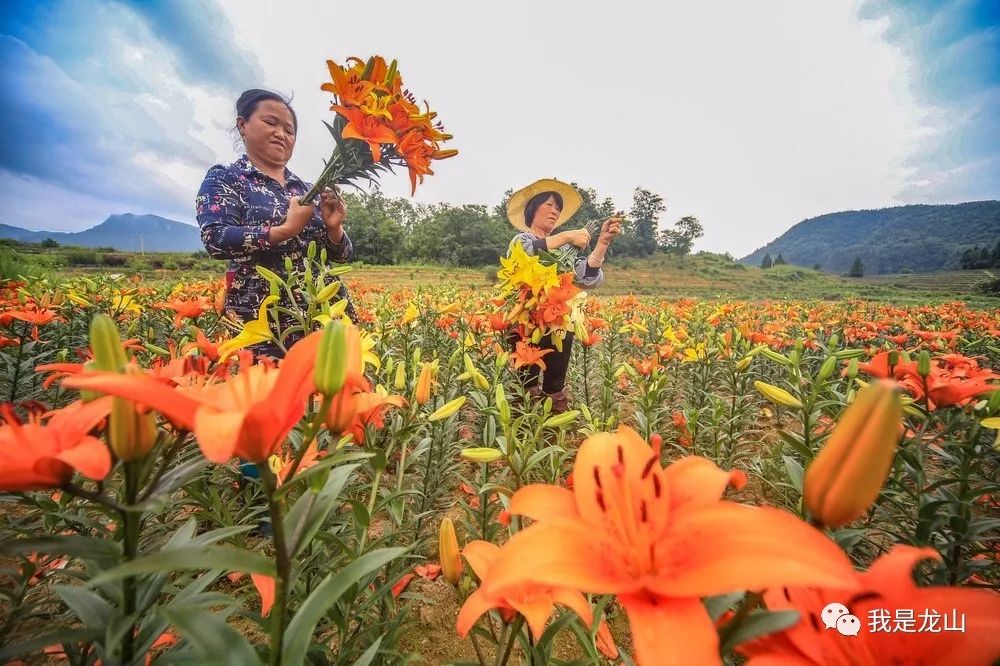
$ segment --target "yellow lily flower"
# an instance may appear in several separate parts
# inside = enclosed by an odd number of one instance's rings
[[[279,300],[277,296],[272,295],[265,298],[260,305],[257,319],[244,324],[243,328],[237,336],[223,343],[219,347],[220,361],[224,359],[234,352],[245,347],[274,339],[267,317],[267,306]]]

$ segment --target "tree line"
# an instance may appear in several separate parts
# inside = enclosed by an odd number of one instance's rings
[[[968,269],[1000,268],[1000,240],[998,240],[995,246],[991,250],[988,246],[979,247],[978,245],[963,251],[959,259],[960,266],[963,270]]]
[[[493,208],[485,205],[417,204],[403,197],[387,197],[377,189],[369,193],[344,193],[349,213],[345,225],[354,245],[356,259],[371,264],[431,263],[470,267],[478,267],[496,264],[500,256],[505,255],[514,231],[506,219],[506,207],[514,189],[507,190],[499,203]],[[612,254],[621,257],[643,257],[659,252],[681,255],[689,254],[695,241],[703,235],[703,227],[696,217],[684,216],[668,227],[661,228],[661,220],[668,207],[660,195],[639,187],[634,190],[632,204],[628,212],[617,210],[610,197],[600,197],[595,190],[572,183],[583,197],[583,205],[564,228],[576,228],[592,220],[602,220],[617,214],[623,217],[623,232],[612,246]]]

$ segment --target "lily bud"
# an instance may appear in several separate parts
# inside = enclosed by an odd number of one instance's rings
[[[446,517],[442,520],[439,532],[439,557],[444,578],[453,586],[457,586],[461,576],[462,566],[459,546],[454,526],[452,520]]]
[[[316,255],[317,249],[317,245],[315,240],[313,240],[308,243],[306,255],[309,260],[314,260]]]
[[[90,330],[90,343],[93,355],[95,369],[113,372],[121,372],[127,363],[127,358],[119,332],[118,328],[114,321],[107,314],[99,314],[92,319]]]
[[[926,350],[921,350],[918,356],[917,365],[917,372],[922,377],[926,377],[930,375],[930,368],[931,360],[929,352]]]
[[[122,398],[114,398],[108,421],[108,433],[109,447],[116,458],[125,461],[145,458],[155,445],[158,433],[154,414],[150,412],[143,413],[138,411],[135,404]],[[139,372],[132,367],[131,372]]]
[[[508,425],[511,419],[511,409],[509,403],[506,398],[503,385],[498,383],[495,392],[495,398],[501,424]]]
[[[887,356],[887,360],[890,372],[891,373],[895,366],[899,365],[899,352],[894,350],[889,352]]]
[[[840,339],[838,334],[832,334],[828,341],[828,347],[832,349],[836,348],[839,344]]]
[[[838,359],[834,356],[830,356],[825,360],[820,369],[818,375],[818,379],[822,381],[828,379],[833,373],[836,368],[836,366]]]
[[[799,400],[786,390],[776,386],[758,380],[754,382],[755,388],[771,402],[781,405],[794,408],[802,408],[802,404]]]
[[[325,286],[316,294],[316,301],[319,303],[324,303],[340,292],[342,282],[339,281],[335,281]]]
[[[447,403],[435,411],[428,417],[428,421],[433,422],[446,419],[458,412],[467,400],[466,396],[460,396]]]
[[[826,443],[807,469],[804,479],[804,501],[811,514],[825,526],[835,528],[850,523],[862,515],[876,498],[889,473],[895,453],[902,417],[902,404],[893,382],[876,381],[861,389],[853,402],[842,414]]]
[[[476,387],[481,390],[485,391],[489,389],[489,382],[487,378],[482,373],[477,370],[475,370],[472,376],[473,382]]]
[[[398,366],[396,366],[393,386],[396,391],[403,391],[406,387],[406,366],[404,362],[400,362]]]
[[[269,282],[276,283],[282,282],[280,276],[261,265],[257,265],[253,268],[255,268],[256,272]]]
[[[414,400],[418,405],[422,406],[428,402],[430,398],[433,380],[434,368],[433,362],[426,362],[421,365],[421,371],[417,381]]]
[[[553,428],[557,428],[565,426],[573,422],[580,414],[579,410],[572,410],[550,417],[543,422],[543,427]]]
[[[859,369],[859,364],[857,358],[853,358],[849,360],[847,368],[847,375],[848,379],[853,381],[858,375]]]
[[[489,447],[472,447],[463,449],[460,453],[461,458],[470,462],[481,464],[487,464],[499,460],[503,454],[499,450]]]
[[[324,329],[317,352],[314,370],[314,381],[317,391],[327,397],[331,397],[340,392],[345,382],[347,370],[347,353],[346,332],[343,325],[337,320],[328,324]]]
[[[741,359],[735,365],[735,370],[739,372],[744,372],[749,366],[752,362],[753,358],[752,356],[746,356]]]

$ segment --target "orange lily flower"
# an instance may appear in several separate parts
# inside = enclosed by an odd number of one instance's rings
[[[539,584],[524,582],[498,590],[489,586],[490,577],[496,572],[501,549],[493,543],[482,541],[472,541],[463,548],[463,555],[483,584],[466,600],[459,613],[456,625],[457,632],[464,638],[482,615],[492,609],[498,609],[504,618],[512,617],[515,612],[523,615],[532,634],[537,640],[543,633],[548,619],[553,614],[555,603],[573,609],[589,628],[593,620],[592,608],[582,593],[570,587]]]
[[[6,424],[0,427],[0,491],[21,492],[62,486],[70,481],[75,470],[93,480],[105,479],[111,468],[111,456],[107,446],[100,440],[87,434],[110,414],[112,398],[104,398],[87,403],[77,402],[51,413],[44,426],[38,416],[31,416],[27,423],[22,424],[7,404],[1,408]]]
[[[317,464],[323,456],[318,450],[317,444],[317,440],[313,439],[304,453],[297,470],[299,472],[303,471]],[[288,479],[294,460],[294,456],[282,459],[282,465],[276,476],[276,482],[279,487]]]
[[[45,325],[55,321],[65,321],[56,312],[48,309],[36,309],[34,310],[16,310],[5,313],[6,316],[32,324],[32,337],[35,341],[39,339],[38,332],[39,326]]]
[[[306,397],[314,391],[313,364],[322,331],[317,331],[295,344],[277,369],[265,364],[253,365],[222,382],[173,389],[148,374],[86,373],[64,380],[66,386],[92,390],[125,398],[156,410],[179,426],[194,432],[203,453],[210,462],[223,463],[235,456],[254,462],[264,462],[274,453],[304,414]]]
[[[196,327],[192,327],[196,337],[196,341],[188,345],[185,349],[185,353],[197,349],[212,362],[219,360],[219,345],[211,342],[200,329]]]
[[[362,80],[354,69],[346,70],[331,60],[327,60],[328,69],[333,83],[325,83],[321,85],[321,89],[336,95],[342,105],[357,105],[369,95],[374,88],[374,82]]]
[[[510,358],[514,360],[514,368],[518,369],[524,366],[538,365],[543,371],[547,368],[543,358],[545,355],[552,352],[552,349],[543,349],[531,345],[522,341],[517,341],[515,351]]]
[[[524,584],[566,587],[587,592],[616,594],[629,617],[639,664],[719,664],[717,631],[699,597],[787,584],[847,588],[857,585],[849,559],[832,540],[786,511],[721,501],[726,486],[741,483],[745,476],[721,470],[709,460],[694,456],[683,458],[663,469],[649,445],[633,430],[623,426],[616,432],[590,436],[580,447],[575,464],[573,490],[547,485],[528,485],[517,492],[511,500],[510,511],[537,521],[505,544],[484,585],[492,597]]]
[[[889,664],[988,666],[1000,657],[1000,594],[991,591],[945,586],[918,587],[912,580],[912,569],[922,559],[941,559],[934,549],[898,545],[875,561],[867,572],[855,574],[860,589],[846,590],[799,588],[779,588],[768,590],[764,596],[769,610],[792,609],[800,612],[800,621],[788,630],[740,645],[738,651],[750,658],[747,666],[873,666]],[[842,603],[863,624],[858,636],[843,636],[834,628],[826,629],[822,612],[827,604]],[[953,622],[964,615],[964,631],[944,631],[943,622]],[[900,610],[905,611],[910,631],[895,631]],[[919,630],[927,622],[936,623],[936,627]]]
[[[154,303],[153,307],[162,310],[172,310],[175,314],[173,320],[174,327],[178,329],[186,318],[194,319],[200,316],[213,307],[206,297],[198,297],[194,299],[173,299],[163,302]]]
[[[366,142],[370,148],[373,162],[379,162],[381,158],[381,144],[397,144],[396,134],[376,117],[367,115],[359,108],[334,105],[331,108],[339,113],[347,119],[349,123],[343,128],[342,137],[346,139],[351,138]]]
[[[401,408],[406,406],[406,399],[399,395],[383,395],[372,392],[364,392],[357,394],[354,415],[346,431],[352,434],[354,442],[361,446],[364,442],[366,425],[372,425],[377,429],[383,427],[385,414],[391,406]]]

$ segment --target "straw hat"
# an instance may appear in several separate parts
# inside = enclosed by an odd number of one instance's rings
[[[569,185],[555,179],[541,179],[514,193],[507,204],[507,215],[510,222],[517,230],[528,231],[524,216],[525,207],[529,200],[536,195],[545,192],[555,192],[562,196],[563,205],[559,219],[555,223],[554,228],[558,227],[567,221],[582,206],[582,198],[578,191]]]

